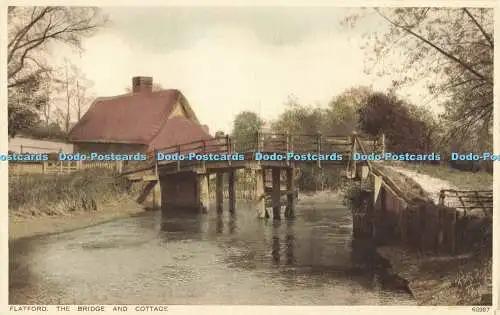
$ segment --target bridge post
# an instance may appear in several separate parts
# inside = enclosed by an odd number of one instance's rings
[[[385,133],[382,133],[381,138],[381,142],[382,150],[381,148],[382,155],[385,155]]]
[[[234,213],[235,212],[236,204],[235,184],[236,178],[236,171],[233,169],[229,171],[228,184],[228,189],[229,209],[230,213]]]
[[[153,209],[156,210],[161,209],[162,203],[162,197],[161,199],[162,192],[161,187],[160,180],[158,179],[155,184],[152,191],[153,195]]]
[[[257,150],[258,152],[262,152],[264,149],[264,134],[260,131],[258,131],[257,134]]]
[[[296,197],[295,179],[294,172],[294,168],[288,168],[286,169],[287,185],[287,205],[285,213],[285,218],[290,218],[294,217],[295,213]]]
[[[210,199],[209,194],[209,174],[201,174],[199,175],[198,176],[199,197],[200,205],[200,210],[205,213],[208,212],[209,203]]]
[[[273,216],[273,220],[279,220],[281,215],[281,178],[280,173],[281,169],[278,167],[273,167],[272,170],[272,202]]]
[[[318,132],[316,136],[317,147],[317,151],[318,157],[321,153],[322,147],[322,137],[323,139],[321,132]],[[317,164],[318,168],[321,168],[321,162],[319,158],[317,161]]]
[[[265,170],[262,168],[258,168],[255,173],[256,183],[256,188],[257,210],[257,214],[259,218],[264,218],[268,217],[266,210],[265,185]]]
[[[349,179],[354,179],[356,176],[356,162],[354,159],[354,154],[356,153],[357,149],[357,142],[356,144],[357,138],[357,133],[354,131],[350,137],[351,149],[350,155],[350,159],[347,168],[347,174]]]
[[[218,213],[224,212],[223,211],[223,173],[219,171],[219,172],[216,173],[216,208]]]

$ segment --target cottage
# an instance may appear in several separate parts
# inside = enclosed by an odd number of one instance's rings
[[[180,91],[173,89],[156,91],[152,91],[153,77],[133,77],[132,82],[132,93],[116,96],[96,99],[89,109],[81,119],[73,128],[68,137],[69,142],[74,143],[74,152],[127,153],[146,152],[155,149],[167,147],[198,140],[208,140],[213,138],[209,133],[207,126],[201,125],[185,97]]]

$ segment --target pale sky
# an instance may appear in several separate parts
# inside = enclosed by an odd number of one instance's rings
[[[92,92],[99,96],[110,96],[124,93],[125,88],[131,86],[131,77],[136,76],[151,76],[164,87],[178,89],[185,95],[202,123],[208,125],[212,134],[217,130],[230,131],[235,115],[244,110],[256,111],[265,119],[275,119],[283,109],[289,95],[295,95],[302,103],[326,105],[331,98],[349,87],[357,85],[372,85],[377,89],[385,90],[394,78],[384,79],[366,75],[363,70],[366,53],[361,48],[361,35],[368,30],[377,30],[385,26],[384,21],[375,18],[367,21],[354,30],[349,30],[340,26],[341,19],[352,10],[332,7],[314,8],[281,7],[241,8],[164,7],[152,8],[108,8],[104,10],[109,13],[112,24],[84,43],[85,51],[81,58],[74,61],[94,84]],[[402,95],[417,104],[422,104],[427,95],[422,88],[416,87],[402,91]],[[58,58],[74,56],[62,47],[55,52]]]

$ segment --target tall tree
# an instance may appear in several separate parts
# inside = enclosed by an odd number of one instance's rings
[[[28,96],[22,94],[28,91],[35,92],[33,88],[41,89],[44,85],[39,82],[52,81],[52,69],[47,60],[55,43],[63,43],[77,49],[81,49],[82,39],[92,35],[107,22],[107,16],[103,14],[99,8],[91,7],[63,7],[59,6],[41,7],[31,7],[11,6],[8,10],[7,76],[9,97],[9,134],[13,136],[18,130],[29,126],[31,119],[19,119],[30,112],[29,116],[33,116],[44,104],[39,102],[27,102]]]
[[[398,87],[424,79],[427,84],[428,90],[444,103],[446,111],[444,117],[450,126],[449,135],[461,134],[466,135],[473,131],[477,132],[482,129],[484,134],[491,134],[493,109],[493,83],[494,21],[492,8],[375,8],[368,11],[380,17],[388,27],[367,37],[370,50],[368,54],[369,62],[368,69],[378,70],[379,75],[395,76],[402,73],[407,75],[393,83]],[[352,26],[369,15],[362,13],[348,17],[346,21]],[[376,67],[386,57],[398,57],[383,63],[383,67]]]

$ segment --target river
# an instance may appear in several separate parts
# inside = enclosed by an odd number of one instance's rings
[[[221,216],[212,212],[206,215],[151,212],[69,232],[22,240],[10,244],[10,282],[9,303],[14,304],[230,304],[285,305],[416,305],[414,299],[386,272],[388,265],[375,254],[373,247],[365,242],[353,241],[351,213],[338,201],[309,203],[300,201],[295,218],[278,222],[257,219],[250,204],[239,202],[235,216],[226,212]]]

